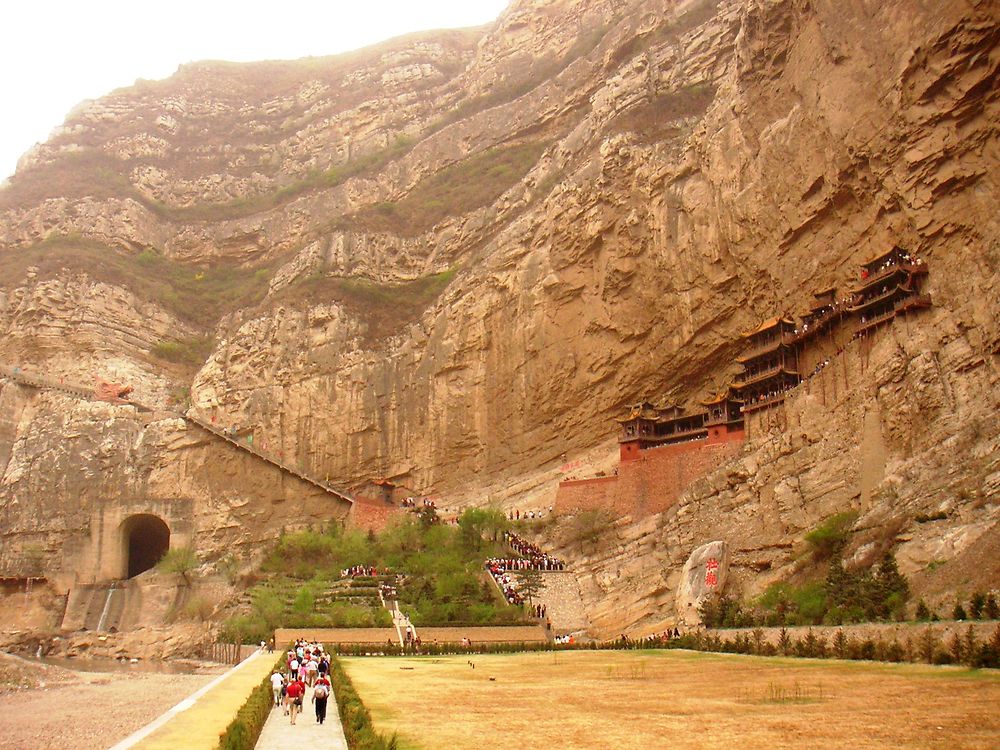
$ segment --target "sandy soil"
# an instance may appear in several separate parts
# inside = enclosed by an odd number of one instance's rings
[[[37,665],[0,654],[0,750],[34,750],[47,747],[61,747],[76,750],[104,750],[146,724],[212,679],[223,668],[213,669],[210,673],[190,675],[141,673],[129,674],[84,673],[45,665]]]
[[[398,732],[400,750],[521,750],[526,747],[590,750],[629,748],[659,750],[848,748],[852,750],[912,748],[1000,748],[1000,671],[957,668],[772,658],[656,651],[626,652],[575,652],[429,658],[352,658],[343,660],[354,685],[370,710],[377,730],[387,734]],[[445,712],[426,710],[429,703],[447,707]]]

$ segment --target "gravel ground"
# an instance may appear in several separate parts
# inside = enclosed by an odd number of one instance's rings
[[[78,672],[44,665],[34,665],[4,655],[0,662],[0,750],[35,750],[46,747],[61,747],[74,750],[104,750],[146,724],[212,679],[221,669],[197,675],[141,673],[126,675]]]

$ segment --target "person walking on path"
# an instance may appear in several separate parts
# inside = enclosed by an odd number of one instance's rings
[[[298,680],[295,680],[288,685],[286,699],[289,703],[290,722],[292,726],[296,724],[296,718],[303,705],[303,697],[305,693],[305,684]]]
[[[312,699],[315,705],[316,719],[317,723],[322,725],[325,721],[327,710],[327,704],[331,689],[331,684],[326,676],[321,676],[317,680],[313,693]]]
[[[271,681],[273,696],[273,702],[275,707],[281,705],[282,688],[284,685],[284,678],[279,671],[275,671],[271,676],[270,681]]]
[[[306,684],[312,688],[315,684],[318,672],[318,666],[315,659],[308,659],[305,664],[305,672]]]

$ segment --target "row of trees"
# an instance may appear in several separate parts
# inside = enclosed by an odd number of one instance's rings
[[[905,608],[909,593],[909,583],[899,571],[894,555],[886,554],[875,568],[852,570],[846,569],[839,555],[831,560],[825,580],[797,586],[781,583],[772,586],[754,602],[745,604],[734,598],[725,596],[708,597],[702,604],[700,610],[702,621],[707,627],[744,627],[765,626],[839,624],[905,618]]]
[[[1000,625],[989,639],[981,640],[977,637],[974,626],[970,625],[964,633],[956,632],[946,639],[929,626],[916,636],[884,638],[868,636],[852,637],[840,629],[830,638],[811,630],[796,640],[784,627],[779,631],[777,643],[770,643],[760,628],[748,633],[739,633],[731,638],[725,638],[716,633],[700,632],[674,640],[676,646],[697,650],[773,656],[777,655],[813,658],[829,658],[899,662],[924,662],[932,664],[960,664],[972,667],[1000,668]]]
[[[1000,608],[995,595],[991,592],[987,594],[978,591],[973,593],[968,603],[968,609],[961,600],[957,599],[951,613],[952,619],[961,621],[986,619],[991,620],[1000,618]],[[917,605],[915,618],[919,621],[934,621],[940,619],[937,613],[931,610],[922,598]]]

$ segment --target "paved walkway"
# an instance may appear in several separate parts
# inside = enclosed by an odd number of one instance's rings
[[[254,750],[288,750],[288,748],[321,748],[325,750],[349,750],[341,723],[335,697],[331,694],[328,700],[326,721],[321,725],[316,722],[314,705],[311,700],[313,690],[307,687],[307,693],[304,699],[303,712],[297,716],[295,726],[291,725],[289,717],[284,715],[282,708],[272,709]]]
[[[212,750],[218,747],[219,738],[254,689],[272,670],[278,655],[257,651],[238,665],[215,679],[149,724],[113,746],[110,750],[125,750],[132,747],[141,750]]]

